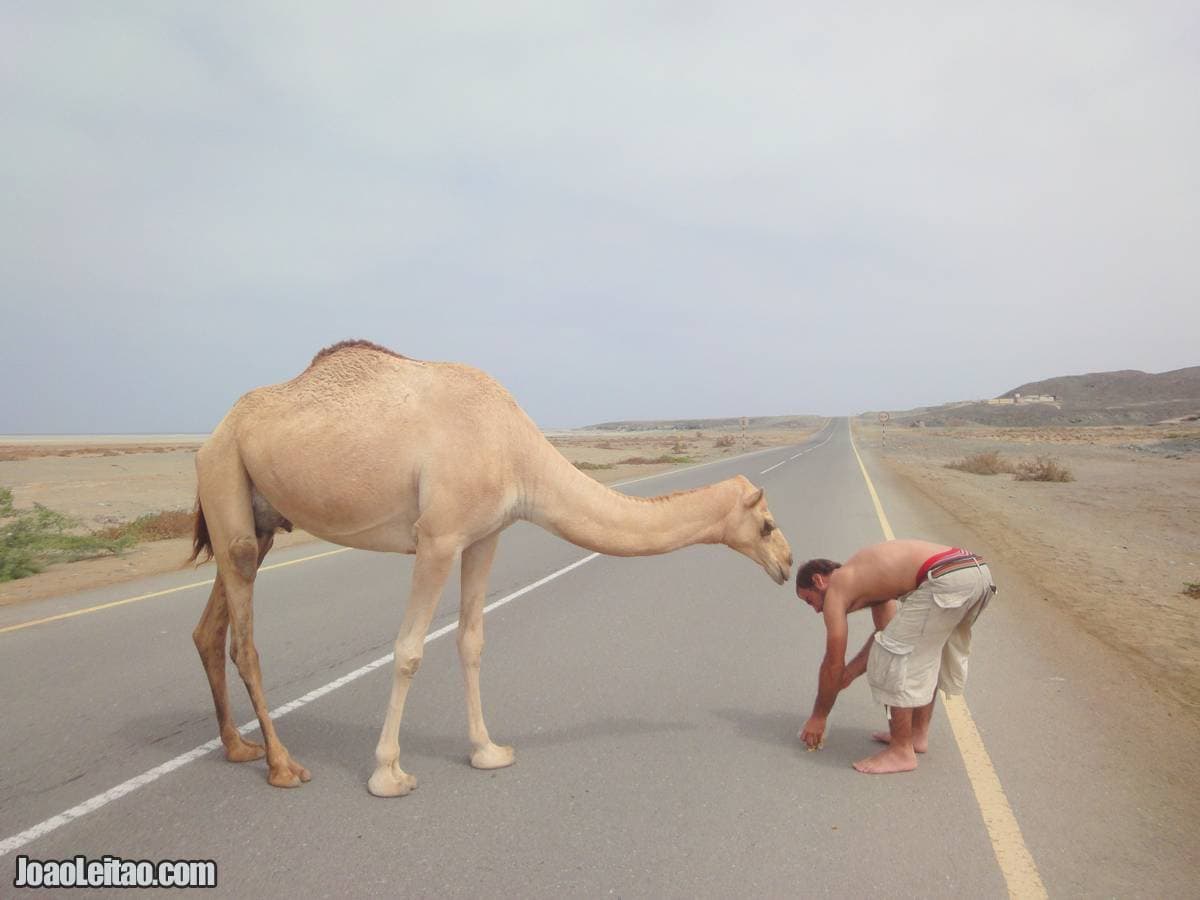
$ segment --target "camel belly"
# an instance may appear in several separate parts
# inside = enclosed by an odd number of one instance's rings
[[[320,538],[343,546],[366,550],[411,554],[416,553],[417,545],[412,524],[407,522],[389,522],[360,532],[349,534],[326,534],[316,531],[314,527],[304,529]]]
[[[290,485],[279,483],[270,478],[254,482],[256,488],[278,512],[295,526],[319,537],[349,546],[361,546],[365,549],[387,549],[402,552],[413,552],[413,527],[419,515],[415,495],[408,497],[387,492],[364,492],[354,485],[347,485],[344,491],[336,490],[340,485],[327,483],[317,490],[296,492]],[[376,546],[382,542],[389,546]]]
[[[379,464],[357,466],[352,458],[316,472],[304,465],[302,460],[289,460],[284,453],[263,458],[243,458],[254,488],[278,514],[309,533],[344,544],[350,535],[369,535],[373,544],[386,540],[392,550],[397,543],[412,544],[412,527],[420,514],[414,476]]]

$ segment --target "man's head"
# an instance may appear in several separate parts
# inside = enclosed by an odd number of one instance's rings
[[[796,579],[796,594],[818,613],[822,612],[830,577],[835,570],[841,567],[840,563],[828,559],[819,558],[809,560],[798,569]]]

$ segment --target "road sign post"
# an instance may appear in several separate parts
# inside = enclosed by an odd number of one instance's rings
[[[885,411],[886,412],[880,412],[878,416],[879,421],[882,427],[882,449],[886,451],[886,426],[890,417],[889,413]]]

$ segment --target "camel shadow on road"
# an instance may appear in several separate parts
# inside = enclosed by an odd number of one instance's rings
[[[321,766],[336,766],[358,774],[364,750],[370,756],[379,735],[378,724],[371,722],[350,724],[344,721],[335,721],[307,711],[299,711],[287,719],[289,748],[295,748],[298,757]],[[618,742],[626,738],[659,733],[679,733],[694,730],[699,726],[690,722],[658,721],[626,717],[607,717],[560,726],[519,730],[493,729],[492,738],[499,743],[512,744],[518,752],[575,745],[594,745],[599,742]],[[423,729],[419,723],[403,727],[401,738],[402,759],[439,759],[456,763],[468,761],[470,749],[464,726],[453,731]]]

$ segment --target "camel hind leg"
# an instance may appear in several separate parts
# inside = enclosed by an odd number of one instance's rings
[[[196,459],[200,500],[217,569],[216,579],[224,596],[231,639],[230,654],[246,687],[264,736],[266,758],[269,770],[268,780],[273,786],[292,787],[311,779],[309,772],[292,758],[276,733],[262,687],[259,656],[253,641],[253,586],[259,563],[270,545],[269,539],[261,544],[256,534],[250,481],[232,441],[204,445]],[[223,691],[218,692],[210,674],[216,704],[228,699]],[[213,623],[220,621],[214,609]]]
[[[220,736],[225,748],[226,759],[233,762],[245,762],[261,758],[266,754],[262,744],[246,741],[240,733],[232,717],[226,680],[226,649],[229,616],[222,579],[216,578],[207,605],[193,633],[193,640],[201,658],[210,685],[219,726]],[[259,567],[273,543],[273,534],[259,538]]]
[[[495,554],[499,536],[498,532],[472,544],[463,551],[461,563],[461,603],[457,643],[464,676],[468,722],[469,739],[472,747],[471,764],[476,768],[489,769],[501,768],[512,764],[514,760],[513,747],[495,745],[490,738],[483,716],[480,692],[480,670],[483,645],[483,611],[487,579]]]

